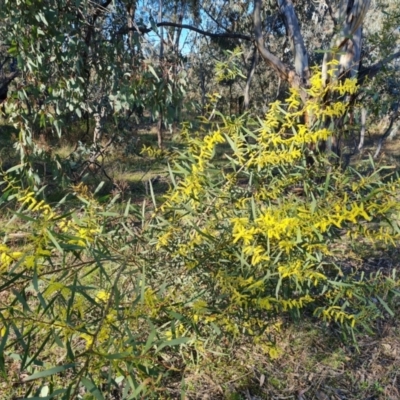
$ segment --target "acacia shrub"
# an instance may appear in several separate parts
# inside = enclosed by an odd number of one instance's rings
[[[5,174],[3,205],[15,210],[8,222],[4,221],[0,251],[0,390],[3,398],[49,398],[67,399],[144,398],[157,398],[157,390],[162,384],[166,369],[161,361],[160,355],[188,342],[190,338],[173,339],[168,335],[169,327],[164,327],[166,316],[162,309],[162,302],[155,299],[152,288],[147,285],[145,275],[147,261],[146,242],[127,225],[133,221],[141,226],[142,213],[128,203],[123,210],[116,206],[115,198],[106,204],[100,204],[85,185],[75,186],[69,195],[56,204],[50,204],[30,189],[23,189],[12,179]]]
[[[259,120],[257,129],[246,128],[246,116],[234,119],[220,115],[220,119],[205,137],[187,136],[189,151],[180,155],[171,170],[173,186],[155,216],[153,226],[155,237],[153,244],[162,262],[162,270],[171,277],[170,283],[182,299],[190,293],[197,327],[211,328],[235,335],[262,335],[276,318],[288,314],[298,317],[310,313],[324,321],[340,323],[344,332],[354,332],[354,327],[367,326],[384,312],[392,313],[390,303],[398,294],[399,281],[395,272],[376,271],[367,275],[361,266],[353,268],[341,262],[344,253],[351,254],[353,245],[362,243],[373,246],[379,243],[386,248],[397,246],[399,241],[398,196],[400,185],[399,176],[371,163],[368,173],[362,174],[352,167],[344,169],[325,154],[310,150],[317,148],[319,142],[329,140],[334,133],[334,120],[343,117],[347,110],[347,97],[358,89],[355,80],[336,81],[324,88],[320,72],[314,71],[310,89],[290,89],[290,97],[284,102],[277,101],[271,104],[265,117]],[[334,94],[335,100],[328,104],[323,101],[328,91]],[[230,149],[220,159],[221,147],[228,145]],[[307,102],[301,101],[301,90],[307,91]],[[310,157],[314,159],[313,167],[308,164]]]

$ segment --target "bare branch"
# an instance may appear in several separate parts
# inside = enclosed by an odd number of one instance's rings
[[[190,30],[212,38],[225,38],[240,39],[248,41],[252,41],[253,39],[251,36],[239,33],[232,33],[228,32],[224,33],[214,33],[197,28],[191,25],[186,24],[182,24],[171,22],[164,21],[154,24],[158,27],[166,26],[169,27],[173,27]],[[139,27],[138,29],[134,27],[130,29],[126,27],[119,30],[117,34],[127,34],[131,30],[137,31],[139,29],[140,34],[145,34],[151,32],[153,28],[143,27]]]
[[[261,15],[261,0],[254,0],[254,7],[253,18],[255,37],[255,42],[258,50],[265,61],[278,73],[281,78],[285,80],[289,80],[290,75],[288,66],[282,62],[279,58],[274,55],[265,47],[264,42],[262,31],[260,13]]]
[[[400,51],[397,52],[376,63],[371,66],[364,68],[359,72],[358,77],[358,84],[361,85],[363,84],[366,78],[371,79],[377,75],[383,67],[389,63],[393,60],[400,57]]]
[[[226,27],[221,24],[217,19],[215,19],[209,11],[205,9],[204,11],[211,20],[220,28],[221,28],[227,32],[230,32],[230,30]]]

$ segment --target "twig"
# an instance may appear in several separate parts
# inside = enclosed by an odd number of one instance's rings
[[[223,385],[227,385],[229,384],[237,381],[249,375],[253,374],[254,371],[251,371],[247,373],[243,375],[242,375],[239,377],[223,383],[225,384]]]

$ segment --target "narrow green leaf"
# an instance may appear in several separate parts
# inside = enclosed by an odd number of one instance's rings
[[[26,369],[30,364],[35,362],[37,359],[37,358],[42,351],[44,347],[47,343],[52,335],[52,332],[50,332],[45,338],[42,343],[37,350],[33,356],[29,359],[27,363],[24,362],[21,364],[25,366],[22,368]]]
[[[142,351],[142,355],[143,355],[151,348],[154,343],[154,337],[155,339],[157,332],[153,325],[152,328],[147,340],[145,346]]]
[[[5,365],[4,351],[7,341],[9,333],[9,328],[6,324],[5,327],[3,329],[3,336],[1,337],[0,348],[0,372],[4,374],[5,376],[6,372]]]
[[[210,324],[213,329],[217,335],[220,335],[221,334],[221,330],[220,329],[215,323],[211,322],[210,323]]]
[[[276,286],[275,295],[275,296],[278,300],[279,297],[279,294],[280,288],[282,284],[282,277],[280,276]]]
[[[159,353],[162,349],[168,346],[169,347],[178,346],[189,342],[192,339],[185,337],[181,337],[179,338],[173,339],[168,341],[164,341],[157,349],[155,353],[155,354]]]
[[[395,314],[394,313],[389,307],[387,303],[379,296],[376,296],[379,301],[381,304],[385,309],[391,317],[394,317]]]
[[[71,361],[75,360],[75,356],[71,345],[71,341],[69,338],[66,342],[67,351],[67,355],[68,357]]]
[[[124,215],[124,216],[126,219],[129,215],[130,205],[131,199],[129,198],[125,208]]]
[[[31,311],[24,297],[24,293],[21,294],[21,293],[14,289],[12,289],[13,294],[14,294],[17,299],[21,304],[23,308],[24,312],[31,312]]]
[[[169,163],[167,165],[171,181],[174,187],[175,189],[177,185],[175,179],[173,172]]]
[[[103,357],[110,360],[124,359],[132,355],[132,353],[128,352],[123,352],[121,353],[108,354]]]
[[[67,395],[67,397],[57,397],[64,394],[67,394],[68,390],[69,389],[58,389],[49,395],[45,397],[39,396],[41,397],[26,397],[23,399],[36,400],[50,400],[55,398],[62,399],[68,399],[71,397]],[[28,392],[27,394],[26,392],[25,396],[29,396]]]
[[[106,183],[103,181],[101,181],[96,188],[94,192],[94,194],[97,194],[101,189],[104,185]]]
[[[151,180],[149,180],[148,183],[150,189],[151,197],[155,208],[156,207],[157,207],[156,201],[153,189],[153,186]]]
[[[54,367],[47,370],[35,373],[24,379],[24,383],[30,381],[47,377],[64,371],[71,368],[73,368],[77,365],[74,363],[72,364],[68,364],[61,366]]]
[[[48,236],[53,243],[56,248],[60,251],[61,254],[63,251],[61,247],[53,235],[50,231],[51,230],[46,229],[46,232]]]
[[[147,380],[146,380],[140,384],[133,392],[129,398],[129,400],[138,398],[139,394],[141,394],[141,392],[144,392],[147,382]],[[141,398],[143,398],[142,396]]]
[[[149,64],[147,66],[149,70],[157,80],[159,82],[160,80],[155,71],[153,67]]]
[[[101,392],[97,387],[92,381],[85,377],[82,377],[81,380],[82,383],[90,393],[92,395],[98,400],[104,400],[104,398]]]

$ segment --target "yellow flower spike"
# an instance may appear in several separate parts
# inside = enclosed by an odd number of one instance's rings
[[[83,333],[79,335],[80,337],[81,338],[85,340],[86,344],[86,349],[89,349],[93,343],[93,336],[88,334]]]
[[[34,198],[34,192],[29,192],[27,193],[23,196],[19,198],[18,199],[19,202],[23,204],[30,201]]]
[[[19,251],[15,251],[17,252],[11,252],[10,255],[13,259],[13,260],[18,261],[23,255],[23,253]]]
[[[41,209],[44,205],[44,200],[41,200],[40,202],[35,205],[32,209],[32,211],[37,211]]]
[[[106,319],[107,323],[111,324],[116,322],[117,321],[117,317],[116,312],[117,311],[113,310],[106,315]]]
[[[10,266],[13,262],[14,261],[12,257],[11,257],[6,253],[1,253],[0,256],[0,268],[5,269]]]
[[[27,211],[29,211],[34,210],[32,209],[36,206],[37,202],[34,198],[30,198],[30,200],[31,204],[28,206]]]
[[[29,269],[33,269],[35,267],[36,257],[32,255],[29,255],[28,257],[27,255],[24,261],[24,266]]]
[[[10,250],[6,245],[2,244],[0,244],[0,252],[6,252]]]
[[[359,216],[362,216],[365,220],[370,221],[371,221],[372,218],[367,214],[364,208],[364,204],[362,202],[358,208]]]
[[[98,303],[104,303],[108,302],[108,301],[110,297],[110,293],[104,290],[99,290],[101,291],[98,291],[95,297],[95,301]]]
[[[233,235],[233,239],[234,237],[233,243],[235,243],[239,241],[239,240],[243,240],[243,242],[246,246],[252,242],[257,231],[255,228],[247,228],[243,226],[238,226],[235,233]]]

